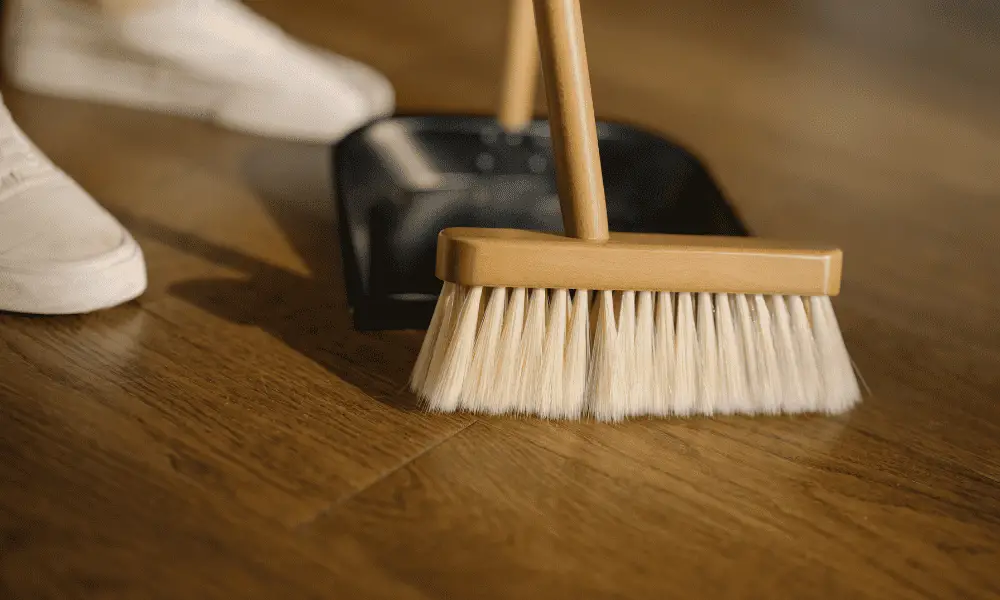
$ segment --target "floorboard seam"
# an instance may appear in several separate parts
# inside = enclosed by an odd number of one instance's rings
[[[480,419],[472,419],[471,421],[450,434],[431,444],[409,458],[379,474],[376,478],[367,484],[333,501],[315,514],[292,527],[296,531],[303,531],[338,507],[345,504],[353,499],[414,462],[435,449],[449,441],[474,425],[480,423]]]

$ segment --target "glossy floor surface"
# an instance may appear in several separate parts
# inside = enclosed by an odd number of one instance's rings
[[[151,289],[137,302],[92,316],[47,318],[0,314],[0,596],[12,598],[691,598],[994,598],[1000,595],[1000,101],[1000,10],[991,2],[784,0],[583,1],[597,111],[604,118],[631,120],[686,144],[702,155],[756,234],[839,243],[846,254],[843,294],[835,301],[847,342],[871,393],[853,413],[839,418],[640,420],[618,426],[425,415],[404,388],[421,339],[420,332],[360,333],[352,331],[344,301],[325,149],[251,138],[180,119],[4,91],[6,101],[25,131],[136,233],[148,256]],[[506,2],[441,0],[432,7],[407,0],[259,0],[252,6],[305,39],[369,61],[393,78],[402,110],[489,112],[497,96]]]

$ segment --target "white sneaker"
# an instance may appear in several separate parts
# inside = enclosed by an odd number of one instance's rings
[[[227,127],[256,134],[302,141],[332,142],[375,119],[394,112],[394,90],[384,76],[361,63],[299,43],[236,0],[167,0],[117,19],[75,0],[14,0],[8,19],[6,66],[9,79],[20,88],[37,93],[116,104],[210,120]]]
[[[79,314],[114,306],[135,298],[146,289],[146,273],[143,255],[137,243],[123,227],[71,178],[52,164],[15,124],[0,97],[0,310],[36,314]]]

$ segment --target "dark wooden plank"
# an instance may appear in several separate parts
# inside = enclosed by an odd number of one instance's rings
[[[331,570],[328,556],[312,554],[280,524],[258,513],[261,503],[251,499],[271,496],[270,511],[291,503],[270,481],[257,480],[238,487],[232,484],[242,470],[239,466],[227,470],[178,449],[158,462],[147,447],[153,445],[148,439],[135,439],[132,454],[122,453],[135,427],[116,427],[128,419],[94,413],[92,421],[80,420],[77,410],[40,412],[34,398],[17,398],[4,392],[0,444],[0,478],[4,483],[0,501],[0,597],[21,599],[120,598],[319,598],[360,597],[415,598],[406,588],[374,573],[362,578],[344,577]],[[85,405],[88,395],[60,392],[58,397],[66,405]],[[191,443],[190,436],[176,440],[175,447]]]
[[[477,597],[622,598],[692,595],[707,597],[994,598],[1000,591],[995,568],[1000,552],[1000,482],[952,460],[909,446],[904,436],[885,436],[886,428],[870,432],[855,419],[720,420],[665,424],[654,420],[615,427],[502,420],[477,424],[320,518],[309,530],[310,541],[318,545],[348,535],[398,582],[416,586],[432,597],[461,596],[475,590]]]

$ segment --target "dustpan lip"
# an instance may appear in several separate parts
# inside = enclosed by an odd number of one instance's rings
[[[372,127],[380,123],[395,121],[417,119],[438,119],[450,121],[473,120],[483,122],[498,123],[496,115],[486,111],[449,112],[444,110],[437,112],[433,110],[401,110],[389,116],[369,121],[332,145],[334,151],[333,160],[336,166],[341,164],[336,151],[340,148],[354,144],[356,140]],[[678,139],[663,131],[623,118],[599,118],[596,121],[598,125],[624,133],[638,136],[645,142],[657,143],[678,149],[699,164],[705,166],[704,158]],[[536,115],[531,124],[547,123],[547,118],[542,115]],[[602,136],[599,131],[599,139],[608,139],[608,135]]]

